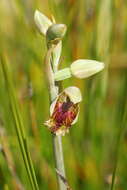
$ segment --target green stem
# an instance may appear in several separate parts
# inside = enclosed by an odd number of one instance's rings
[[[118,134],[116,142],[116,144],[115,148],[116,146],[115,151],[115,161],[113,171],[112,178],[111,187],[110,185],[110,190],[113,190],[114,189],[115,181],[116,173],[118,164],[119,156],[120,148],[121,142],[120,144],[122,136],[125,126],[125,122],[127,117],[127,113],[126,110],[123,116],[123,120],[122,123],[118,132]]]
[[[120,133],[118,135],[116,144],[115,157],[116,155],[115,160],[113,171],[112,178],[111,186],[110,190],[113,190],[114,189],[115,179],[116,173],[118,162],[119,155],[120,145],[121,134],[122,130],[120,130]]]
[[[52,67],[53,64],[51,64],[52,52],[53,54],[54,47],[50,48],[49,49],[46,56],[45,61],[47,77],[49,85],[50,99],[51,104],[54,101],[58,94],[58,86],[56,86],[54,78],[54,73]],[[53,145],[55,160],[55,164],[56,168],[61,174],[61,175],[65,177],[64,161],[63,156],[62,144],[62,140],[61,136],[59,136],[53,135]],[[57,175],[58,182],[59,188],[59,190],[66,190],[66,186],[63,182],[58,174]],[[53,62],[53,59],[52,60]]]
[[[54,149],[55,161],[56,168],[60,173],[61,175],[65,177],[65,173],[64,162],[63,157],[62,142],[62,137],[60,136],[53,135],[53,145]],[[65,185],[58,174],[57,175],[57,176],[59,187],[60,190],[66,190],[66,186]]]

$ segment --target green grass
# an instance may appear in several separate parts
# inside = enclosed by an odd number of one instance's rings
[[[127,37],[126,33],[127,29],[127,14],[127,6],[124,2],[103,0],[101,1],[76,0],[62,1],[53,0],[41,2],[41,0],[21,1],[17,0],[11,1],[2,0],[0,3],[0,54],[5,54],[8,59],[8,64],[0,64],[0,129],[4,128],[6,132],[6,137],[16,171],[16,175],[25,189],[31,189],[31,183],[34,189],[37,189],[37,182],[40,189],[57,189],[57,185],[54,166],[54,161],[52,147],[52,139],[48,130],[44,127],[43,122],[48,119],[49,113],[49,101],[47,84],[45,79],[44,66],[44,56],[46,52],[46,44],[44,38],[39,35],[36,30],[33,19],[34,10],[37,8],[49,17],[54,13],[57,23],[63,22],[68,26],[68,31],[63,41],[63,49],[60,68],[63,68],[69,65],[73,60],[81,58],[97,59],[105,62],[107,68],[103,72],[85,80],[81,80],[73,78],[63,81],[63,87],[74,85],[78,86],[82,91],[83,97],[79,119],[77,123],[72,128],[69,134],[63,137],[63,146],[66,172],[69,183],[74,190],[82,189],[83,190],[110,190],[112,181],[111,175],[116,168],[116,178],[113,190],[126,190],[127,186],[127,174],[126,169],[127,159],[126,152],[127,140],[126,136],[127,98],[127,66],[126,62],[127,58],[126,54],[127,48]],[[16,190],[16,186],[14,177],[10,171],[9,165],[2,152],[0,152],[0,189]],[[19,147],[15,126],[19,126],[19,140],[21,144]],[[26,169],[22,157],[22,152],[26,160]],[[26,136],[21,132],[22,122]],[[119,153],[117,167],[116,166],[117,156],[117,150]],[[26,147],[26,142],[23,138],[27,139],[28,147]],[[0,145],[2,145],[2,139],[0,135]],[[22,145],[23,152],[19,151]],[[31,166],[31,159],[33,164]],[[34,174],[33,165],[35,170]]]

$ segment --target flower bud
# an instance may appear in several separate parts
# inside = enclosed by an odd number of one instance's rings
[[[58,70],[54,75],[55,81],[60,81],[71,77],[74,76],[78,78],[86,78],[91,76],[97,73],[103,69],[104,68],[104,64],[103,62],[99,62],[94,60],[89,60],[85,59],[87,60],[79,59],[81,60],[77,60],[73,62],[70,66],[70,69],[69,67],[67,68],[61,69],[63,70]]]
[[[46,35],[46,33],[49,27],[53,24],[48,18],[49,17],[47,17],[39,11],[37,10],[36,9],[34,16],[34,20],[36,25],[38,29],[41,34]]]
[[[103,69],[104,69],[104,64],[105,63],[96,61],[94,60],[80,59],[75,61],[71,64],[70,68],[72,75],[78,78],[86,78],[97,73]]]
[[[48,28],[48,29],[46,33],[47,44],[51,43],[52,44],[57,44],[64,36],[66,32],[66,28],[67,29],[65,24],[54,24],[52,25]]]
[[[49,129],[53,134],[60,135],[65,135],[66,132],[68,132],[70,127],[77,121],[79,112],[79,102],[81,102],[82,98],[80,90],[76,87],[72,87],[74,86],[66,88],[63,92],[59,94],[55,101],[51,104],[50,109],[50,119],[44,123],[47,125]]]

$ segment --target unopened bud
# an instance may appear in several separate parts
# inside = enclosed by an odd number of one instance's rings
[[[104,63],[102,62],[97,61],[93,60],[82,59],[78,60],[77,60],[73,62],[70,66],[70,69],[69,67],[61,70],[57,71],[54,75],[56,81],[60,81],[71,77],[71,76],[75,76],[77,78],[81,78],[81,79],[89,77],[101,71],[104,67]]]
[[[103,62],[99,62],[94,60],[81,59],[79,60],[74,61],[71,65],[70,68],[72,75],[78,78],[86,78],[95,74],[99,72],[104,69],[104,64]]]
[[[65,24],[54,24],[52,25],[48,28],[48,29],[46,33],[47,44],[51,43],[52,44],[57,44],[64,36],[66,32],[67,27],[66,26]]]

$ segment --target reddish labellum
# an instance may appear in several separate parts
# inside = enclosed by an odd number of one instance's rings
[[[79,103],[74,104],[70,99],[68,95],[64,92],[60,94],[56,102],[54,107],[53,112],[49,120],[45,123],[49,128],[51,132],[55,134],[60,133],[64,135],[64,133],[68,131],[69,127],[70,128],[77,116],[79,111]]]

